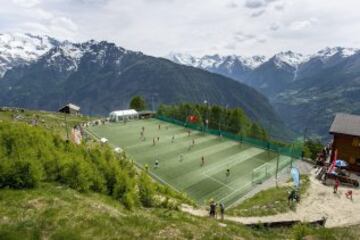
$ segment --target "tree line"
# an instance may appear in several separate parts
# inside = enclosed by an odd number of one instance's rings
[[[184,104],[170,105],[160,105],[158,109],[157,114],[176,119],[177,120],[185,122],[188,121],[189,115],[196,116],[197,124],[208,127],[210,129],[220,130],[243,136],[251,137],[262,140],[268,140],[268,135],[264,128],[259,124],[250,120],[241,108],[227,108],[216,105],[202,104],[182,103]]]

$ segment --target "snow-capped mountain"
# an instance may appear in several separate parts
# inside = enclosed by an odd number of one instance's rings
[[[107,105],[113,108],[120,106],[125,107],[132,94],[140,94],[151,100],[156,91],[160,102],[171,103],[181,100],[194,101],[202,101],[207,93],[211,102],[236,106],[241,106],[258,119],[265,119],[261,106],[267,109],[265,101],[257,102],[261,97],[254,92],[250,98],[246,95],[253,90],[231,80],[209,72],[217,73],[249,85],[268,97],[283,119],[296,131],[302,131],[305,126],[311,125],[315,133],[322,136],[327,135],[327,126],[335,112],[360,113],[360,49],[337,47],[323,49],[313,54],[306,55],[289,51],[279,53],[269,58],[261,56],[246,57],[235,55],[207,55],[199,58],[188,54],[170,54],[167,58],[177,63],[207,70],[208,72],[172,63],[161,58],[150,57],[138,52],[129,51],[107,41],[97,42],[92,40],[84,43],[74,43],[67,41],[60,41],[47,36],[36,36],[31,34],[8,33],[0,35],[0,96],[0,105],[23,106],[48,109],[56,109],[60,102],[71,100],[78,102],[87,113],[108,113]],[[184,77],[184,70],[191,78]],[[198,94],[197,89],[201,89],[202,93]],[[258,110],[256,114],[252,113],[254,109]]]
[[[266,60],[265,56],[260,56],[244,57],[236,55],[221,56],[217,54],[213,55],[206,55],[202,57],[197,57],[186,54],[176,53],[172,53],[165,57],[176,63],[195,67],[207,70],[208,71],[221,74],[228,77],[241,81],[248,74],[254,69],[265,62]]]
[[[57,110],[63,103],[73,102],[81,106],[82,112],[88,114],[108,114],[112,109],[127,108],[132,96],[141,95],[148,101],[153,101],[155,105],[188,102],[201,103],[206,99],[213,104],[225,104],[231,107],[240,107],[253,119],[266,127],[270,121],[277,129],[284,130],[284,125],[275,113],[267,98],[254,89],[250,87],[218,74],[212,74],[207,71],[177,64],[164,59],[144,55],[140,52],[129,51],[107,41],[89,41],[82,43],[73,43],[66,41],[57,41],[51,42],[48,37],[36,36],[28,34],[14,36],[10,34],[3,38],[3,50],[0,55],[7,59],[6,72],[0,79],[0,106],[11,106],[49,110]],[[16,45],[12,42],[21,42]]]
[[[244,57],[235,55],[221,56],[217,54],[213,55],[207,55],[200,57],[196,57],[189,54],[177,53],[170,53],[166,58],[177,63],[191,66],[198,67],[205,69],[211,69],[216,68],[225,64],[231,71],[232,66],[237,63],[241,63],[245,67],[250,68],[248,69],[253,69],[265,62],[266,60],[265,56],[260,56]]]
[[[282,68],[284,64],[286,64],[292,67],[296,68],[301,64],[309,60],[310,57],[309,56],[298,53],[295,53],[291,51],[286,51],[288,52],[281,52],[277,54],[273,55],[275,56],[273,57],[276,64],[279,68]]]
[[[262,58],[255,60],[255,64],[244,61],[250,59],[239,56],[222,56],[216,55],[197,58],[187,54],[184,58],[181,54],[176,54],[176,59],[170,56],[169,59],[181,64],[186,64],[230,77],[253,87],[268,97],[277,111],[293,130],[298,131],[308,127],[309,133],[324,137],[328,136],[328,127],[335,112],[360,113],[360,68],[360,50],[355,48],[333,47],[327,47],[313,54],[306,55],[289,51],[278,53],[268,59]]]
[[[46,36],[38,36],[27,33],[0,33],[0,78],[4,75],[8,69],[10,69],[15,66],[23,64],[27,64],[37,59],[44,54],[54,47],[59,46],[61,42],[53,38]]]

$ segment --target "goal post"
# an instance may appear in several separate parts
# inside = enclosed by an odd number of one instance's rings
[[[252,170],[252,183],[255,184],[260,184],[268,177],[270,173],[268,172],[269,168],[269,164],[266,163]]]

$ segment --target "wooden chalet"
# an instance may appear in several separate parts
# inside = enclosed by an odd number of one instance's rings
[[[330,132],[333,136],[332,155],[334,155],[336,149],[337,151],[337,159],[345,160],[349,165],[349,170],[360,172],[360,116],[356,115],[347,114],[341,113],[337,113],[335,118],[330,128]]]

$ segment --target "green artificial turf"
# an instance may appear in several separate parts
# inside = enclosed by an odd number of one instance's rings
[[[188,129],[154,119],[148,119],[146,120],[136,120],[125,123],[109,123],[104,125],[88,127],[89,132],[98,138],[106,137],[113,147],[120,147],[126,151],[141,168],[148,164],[150,174],[160,181],[171,186],[176,190],[185,192],[199,204],[205,204],[211,199],[223,203],[228,207],[255,186],[252,184],[253,176],[253,170],[267,163],[275,163],[278,156],[276,153],[268,151],[249,145],[192,130],[190,136],[188,136]],[[140,139],[140,133],[143,126],[145,129],[145,142]],[[289,162],[289,157],[280,156],[284,163]],[[201,167],[201,159],[203,156],[205,160],[205,165]],[[159,162],[159,167],[155,168],[154,164],[157,159]],[[230,169],[230,176],[226,176],[226,169]],[[195,145],[189,148],[192,144],[193,138],[195,141]],[[172,144],[171,140],[174,135],[175,140]],[[154,137],[156,141],[155,147],[153,144]],[[160,131],[158,127],[159,123],[161,126]],[[184,156],[182,161],[180,155]]]

